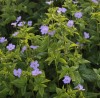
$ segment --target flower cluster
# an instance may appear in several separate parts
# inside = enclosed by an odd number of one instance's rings
[[[62,7],[63,8],[58,8],[57,12],[59,13],[63,12],[61,13],[65,13],[67,10],[67,9]]]
[[[37,46],[31,45],[30,48],[35,50],[36,49],[40,46]],[[23,46],[21,52],[22,54],[26,49],[27,51],[27,46]]]
[[[34,76],[38,76],[36,75],[42,74],[42,70],[41,72],[38,67],[39,67],[39,64],[37,60],[36,61],[32,61],[30,65],[30,67],[34,69],[32,72],[33,77]]]
[[[69,84],[71,81],[71,77],[67,76],[64,76],[64,79],[62,80],[64,84]],[[82,88],[84,87],[80,84],[78,84],[74,89],[82,90],[86,90]]]
[[[27,23],[25,21],[21,21],[22,17],[21,16],[17,17],[16,21],[10,24],[16,27],[17,26],[21,27],[25,25]],[[30,26],[32,26],[32,21],[28,21],[27,25]]]
[[[40,33],[41,31],[42,35],[47,34],[51,36],[53,36],[55,33],[55,31],[49,31],[49,27],[44,25],[43,24],[40,28]]]
[[[38,69],[36,69],[32,71],[32,75],[35,76],[40,75],[38,74],[43,74],[41,73],[43,72]]]
[[[38,76],[36,75],[42,74],[42,70],[41,72],[38,67],[39,67],[39,64],[37,60],[35,61],[33,61],[30,63],[30,67],[34,69],[32,72],[33,77],[34,76]],[[13,73],[15,76],[20,77],[22,73],[22,71],[19,67],[18,69],[15,69],[14,68]]]

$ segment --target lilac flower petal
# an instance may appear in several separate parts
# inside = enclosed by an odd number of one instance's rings
[[[14,69],[13,72],[14,75],[20,77],[22,72],[23,71],[19,68],[18,70]]]
[[[21,19],[21,16],[20,16],[18,18],[17,16],[16,22],[17,20],[17,24]]]
[[[1,37],[0,39],[0,43],[3,43],[8,40],[4,38],[6,37]]]
[[[19,32],[15,32],[15,33],[11,35],[14,36],[18,35]]]
[[[62,9],[60,8],[58,8],[57,12],[60,13],[62,12]]]
[[[64,13],[68,10],[66,8],[62,8],[62,13]]]
[[[35,49],[36,49],[40,46],[35,46],[31,45],[30,48]]]
[[[81,18],[82,16],[82,12],[77,12],[73,15],[77,18]]]
[[[19,22],[18,25],[19,27],[23,26],[23,22]]]
[[[67,10],[67,9],[62,7],[63,8],[58,8],[57,12],[59,13],[63,12],[61,13],[65,13]]]
[[[38,69],[34,69],[36,70],[32,71],[32,75],[35,76],[40,75],[38,74],[43,74],[41,73],[43,72]]]
[[[14,49],[15,49],[15,44],[14,46],[11,42],[6,48],[10,51]]]
[[[27,46],[23,46],[21,52],[23,53],[27,48]]]
[[[42,34],[47,34],[49,29],[49,27],[47,26],[41,26],[40,29]]]
[[[73,20],[69,20],[67,24],[68,27],[73,27],[74,21]]]
[[[37,60],[36,61],[32,61],[30,65],[30,67],[34,69],[34,70],[38,68],[39,66],[39,64]]]
[[[90,37],[89,34],[90,33],[84,32],[84,38],[86,38],[86,39]]]
[[[71,82],[71,78],[69,76],[65,76],[63,80],[64,84],[69,84]]]
[[[18,25],[20,27],[25,26],[23,25],[27,22],[22,21],[24,22],[19,22]]]
[[[15,68],[13,72],[16,77],[17,75],[17,70]]]
[[[32,21],[28,21],[28,26],[32,26]]]
[[[91,0],[93,3],[98,4],[98,1],[96,0]]]
[[[74,89],[84,90],[86,90],[82,88],[84,87],[80,84],[78,84]]]

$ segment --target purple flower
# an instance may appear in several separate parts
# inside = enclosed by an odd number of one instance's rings
[[[86,38],[86,39],[90,37],[89,34],[90,33],[84,32],[84,38]]]
[[[65,76],[63,80],[64,84],[66,84],[70,83],[71,79],[69,76]]]
[[[28,21],[28,26],[32,26],[32,21]]]
[[[18,70],[14,69],[13,72],[14,75],[20,77],[22,72],[23,71],[19,68]]]
[[[41,33],[43,34],[47,34],[49,29],[49,27],[48,26],[44,26],[44,25],[40,27]]]
[[[38,74],[43,74],[41,73],[43,72],[38,69],[34,69],[36,70],[32,71],[32,75],[35,76],[40,75]]]
[[[40,46],[35,46],[31,45],[30,48],[35,49],[36,49]]]
[[[73,27],[74,21],[73,20],[69,20],[67,24],[68,27]]]
[[[64,13],[68,10],[66,8],[62,8],[62,13]]]
[[[62,12],[62,9],[60,8],[58,8],[57,12],[60,13]]]
[[[67,10],[66,8],[58,8],[57,12],[59,13],[63,12],[61,13],[65,13]]]
[[[21,51],[22,53],[28,48],[26,46],[23,46]]]
[[[34,69],[34,70],[37,69],[38,69],[39,65],[38,61],[36,60],[37,61],[32,61],[30,65],[30,67]]]
[[[20,16],[18,18],[17,16],[16,22],[17,20],[17,24],[21,19],[21,16]]]
[[[84,87],[80,84],[78,84],[74,89],[82,90],[86,90],[82,88]]]
[[[6,37],[1,37],[0,39],[0,43],[3,43],[8,40],[4,38]]]
[[[24,22],[20,22],[19,21],[18,26],[21,27],[27,22],[22,21]]]
[[[77,18],[81,18],[82,16],[82,12],[77,12],[73,15]]]
[[[46,4],[51,5],[53,2],[54,1],[46,1]]]
[[[14,36],[18,35],[19,32],[15,32],[15,33],[11,35]]]
[[[98,1],[96,0],[91,0],[93,3],[98,4]]]
[[[14,46],[11,42],[6,48],[10,51],[14,49],[15,49],[15,44]]]
[[[52,32],[48,32],[48,35],[53,36],[55,33],[55,31],[50,31]]]

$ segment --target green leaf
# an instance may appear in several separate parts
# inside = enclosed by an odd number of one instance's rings
[[[51,81],[47,79],[42,79],[44,80],[40,83],[45,83]]]
[[[26,87],[25,85],[22,89],[21,87],[21,92],[22,96],[24,96],[26,92]]]
[[[0,98],[6,98],[7,93],[8,95],[9,90],[10,89],[6,88],[1,91],[0,92]]]
[[[70,48],[78,46],[76,45],[78,44],[74,44],[74,43],[70,45]]]
[[[98,95],[100,95],[100,93],[99,93],[87,92],[86,97],[87,98],[97,98]]]
[[[12,84],[19,88],[21,88],[25,87],[27,82],[27,78],[25,77],[21,77],[11,82]]]
[[[93,82],[97,80],[97,76],[95,72],[91,69],[88,68],[84,66],[82,68],[82,65],[79,69],[79,71],[81,75],[83,78],[84,79],[88,81]]]
[[[56,90],[57,94],[61,94],[62,93],[62,89],[58,88],[56,88]]]
[[[79,72],[77,71],[72,72],[74,73],[75,81],[77,84],[82,83],[84,82]],[[72,79],[73,81],[73,78]]]
[[[48,85],[48,88],[50,92],[55,92],[56,90],[56,84],[54,82],[50,82]]]
[[[49,62],[48,63],[49,66],[53,61],[54,59],[52,57],[48,57],[45,61]]]
[[[40,87],[39,90],[40,95],[43,97],[44,92],[44,88],[42,87]]]
[[[62,58],[59,58],[59,62],[64,63],[62,64],[67,64],[66,60]]]
[[[59,80],[62,78],[68,73],[69,69],[69,68],[64,66],[63,68],[62,66],[62,70],[58,73],[60,73]]]
[[[30,27],[25,30],[28,32],[32,32],[34,28],[32,27]]]
[[[33,2],[30,2],[28,5],[29,8],[34,8],[37,4]]]

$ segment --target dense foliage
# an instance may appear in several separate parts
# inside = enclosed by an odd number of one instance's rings
[[[100,39],[100,2],[97,0],[55,0],[51,1],[39,0],[0,0],[0,59],[0,98],[100,98]]]

